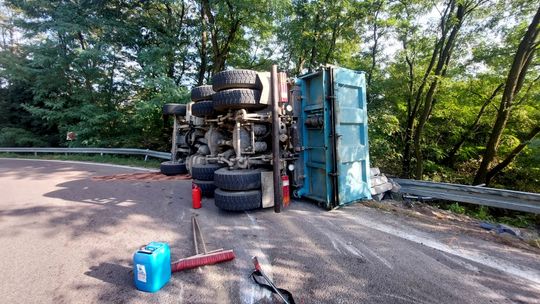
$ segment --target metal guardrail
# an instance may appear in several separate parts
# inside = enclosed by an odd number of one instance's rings
[[[66,153],[73,154],[71,153],[80,154],[112,154],[135,155],[141,155],[145,156],[145,161],[149,157],[151,157],[170,160],[171,156],[171,153],[165,152],[161,152],[152,150],[144,149],[122,148],[39,148],[35,147],[27,148],[18,147],[14,148],[11,147],[7,148],[0,147],[0,152],[17,153],[33,153],[37,156],[37,153]]]
[[[401,187],[400,192],[423,196],[427,196],[440,199],[488,206],[513,210],[522,211],[540,214],[540,194],[534,193],[516,191],[475,186],[454,184],[402,179],[394,179]]]

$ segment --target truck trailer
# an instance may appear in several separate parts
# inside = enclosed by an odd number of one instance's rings
[[[273,207],[276,212],[288,204],[291,195],[296,198],[307,198],[316,202],[322,207],[329,209],[367,199],[371,199],[365,74],[361,72],[333,66],[328,66],[314,72],[290,78],[274,66],[271,72],[261,72],[250,70],[227,70],[217,73],[212,79],[212,84],[193,88],[189,104],[167,104],[163,106],[163,114],[174,117],[172,140],[171,160],[161,164],[161,172],[168,175],[191,173],[193,184],[201,189],[203,195],[213,197],[217,207],[224,210],[239,211]]]

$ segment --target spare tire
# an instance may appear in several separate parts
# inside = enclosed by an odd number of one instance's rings
[[[223,210],[232,211],[243,211],[256,209],[261,208],[262,204],[262,194],[260,190],[242,191],[227,191],[220,189],[216,189],[214,193],[214,199],[215,205],[219,208]]]
[[[216,187],[213,181],[203,181],[194,179],[193,182],[195,184],[201,189],[201,192],[202,196],[207,197],[212,197],[214,196],[214,192],[216,188]]]
[[[213,181],[214,179],[214,172],[222,167],[221,165],[217,164],[194,164],[191,169],[191,175],[193,179],[195,179],[205,181]]]
[[[170,103],[172,104],[164,104],[162,108],[162,111],[164,115],[178,115],[183,116],[181,115],[186,115],[186,105],[184,104],[174,104]]]
[[[229,89],[231,90],[226,90],[215,93],[213,97],[213,106],[215,110],[220,111],[225,111],[231,109],[236,110],[243,109],[258,110],[263,109],[269,105],[259,103],[261,95],[261,91],[257,90],[249,89]]]
[[[261,187],[261,170],[257,169],[250,169],[230,170],[227,168],[222,168],[214,172],[214,180],[216,187],[220,188],[224,190],[239,191],[247,190],[260,189]]]
[[[202,100],[204,101],[199,101],[195,103],[191,106],[191,111],[192,115],[199,117],[205,117],[214,115],[214,111],[213,102],[212,100]]]
[[[246,70],[239,69],[235,70],[230,70],[222,71],[214,75],[212,81],[213,85],[212,86],[214,91],[216,92],[228,89],[237,88],[241,88],[262,89],[262,84],[257,76],[257,72],[252,70]]]
[[[165,175],[169,176],[182,174],[186,174],[187,170],[186,166],[184,162],[179,162],[165,161],[167,162],[162,162],[160,166],[160,172]]]
[[[212,87],[212,85],[202,85],[204,86],[199,86],[192,89],[191,92],[191,100],[197,102],[195,101],[206,100],[211,99],[212,95],[215,93]]]

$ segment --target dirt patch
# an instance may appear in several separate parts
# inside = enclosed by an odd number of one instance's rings
[[[92,180],[99,181],[110,181],[114,180],[139,181],[143,180],[148,181],[159,181],[182,180],[187,180],[191,179],[191,175],[181,175],[169,176],[162,174],[158,172],[152,172],[148,173],[139,173],[119,174],[104,176],[96,176],[92,177]]]
[[[455,233],[462,233],[488,241],[492,241],[517,248],[540,254],[540,244],[537,244],[540,237],[538,231],[534,229],[520,228],[522,239],[506,233],[498,234],[494,231],[489,231],[480,227],[481,221],[462,214],[456,214],[446,210],[439,209],[433,206],[424,203],[416,202],[410,207],[398,201],[390,200],[385,200],[381,202],[370,201],[365,203],[366,206],[376,208],[417,219],[419,224],[426,224],[434,229],[444,231],[452,231]]]

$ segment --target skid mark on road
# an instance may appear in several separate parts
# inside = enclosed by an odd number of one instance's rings
[[[445,257],[447,260],[465,268],[465,269],[469,270],[473,272],[479,272],[479,268],[467,262],[460,259],[454,258],[451,256],[444,253],[441,253],[441,255]]]
[[[359,258],[364,261],[368,261],[364,254],[357,248],[351,244],[345,241],[335,233],[328,231],[326,231],[315,225],[313,227],[317,229],[320,233],[324,235],[329,239],[333,246],[336,251],[341,254],[351,255]]]
[[[383,257],[379,255],[374,251],[364,245],[358,244],[353,244],[349,242],[345,242],[338,234],[330,232],[328,229],[329,226],[334,226],[336,229],[343,230],[343,228],[324,216],[320,216],[311,214],[307,214],[308,221],[312,223],[315,228],[322,234],[329,238],[329,239],[332,244],[333,248],[341,254],[344,254],[340,248],[343,249],[349,253],[361,258],[365,261],[370,261],[362,252],[366,252],[370,256],[376,259],[386,267],[393,270],[392,264],[387,260]],[[322,222],[326,223],[326,227],[324,228],[319,227],[317,223]],[[306,213],[305,211],[295,210],[295,213]],[[362,249],[358,248],[357,245],[361,245]],[[317,220],[313,219],[317,218]]]
[[[382,264],[390,269],[394,269],[393,268],[390,262],[372,250],[367,246],[360,244],[355,244],[356,246],[361,245],[363,248],[361,250],[357,247],[352,247],[359,251],[364,251],[368,254],[376,259],[382,263]],[[342,230],[343,228],[339,226],[332,221],[327,219],[323,219],[324,222],[326,222],[328,226],[333,226],[337,228]],[[367,260],[365,257],[363,258]]]

